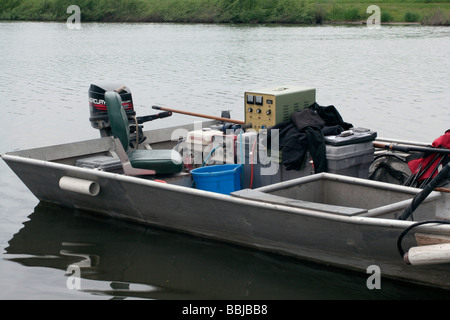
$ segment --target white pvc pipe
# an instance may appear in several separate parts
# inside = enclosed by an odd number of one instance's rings
[[[410,248],[408,252],[404,257],[405,262],[414,265],[424,265],[446,263],[450,263],[450,243],[443,243],[441,244],[427,245],[414,247]]]
[[[81,179],[71,177],[63,176],[59,182],[59,187],[64,190],[69,191],[75,192],[92,196],[96,196],[100,191],[100,187],[97,182]]]

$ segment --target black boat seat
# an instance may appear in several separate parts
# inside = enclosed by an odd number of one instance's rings
[[[128,151],[130,143],[130,136],[129,121],[122,104],[121,96],[116,92],[109,91],[105,93],[105,99],[110,125],[113,134],[120,142],[116,151],[122,163],[125,174],[130,175],[165,174],[173,174],[181,172],[183,168],[182,156],[177,151],[170,149],[140,149]]]

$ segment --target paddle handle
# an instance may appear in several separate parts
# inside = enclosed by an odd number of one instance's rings
[[[243,121],[220,117],[213,116],[202,114],[173,109],[157,106],[152,106],[153,109],[160,110],[168,111],[192,116],[205,118],[227,122],[239,124],[245,124],[245,122]]]

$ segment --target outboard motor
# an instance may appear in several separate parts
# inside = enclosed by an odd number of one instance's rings
[[[137,140],[139,144],[147,139],[146,138],[143,132],[143,123],[154,120],[171,116],[173,112],[163,112],[156,114],[139,117],[136,117],[131,92],[129,88],[124,85],[118,84],[105,84],[99,85],[91,84],[89,90],[89,99],[90,117],[89,119],[93,128],[100,130],[101,137],[111,136],[112,134],[105,99],[105,92],[112,91],[118,92],[121,98],[123,107],[130,123],[130,140],[135,141]]]
[[[99,85],[91,84],[89,90],[89,99],[90,117],[89,119],[93,128],[100,130],[101,137],[107,136],[111,135],[111,131],[109,121],[105,99],[105,92],[110,91],[114,91],[118,92],[122,100],[122,104],[129,119],[132,120],[136,114],[134,109],[131,92],[126,86],[117,84],[107,84]]]

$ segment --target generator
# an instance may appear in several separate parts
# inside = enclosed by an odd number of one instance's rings
[[[311,87],[287,86],[282,86],[252,91],[245,92],[244,96],[245,110],[245,124],[252,124],[252,129],[258,131],[265,128],[269,128],[280,122],[289,120],[292,113],[306,108],[313,104],[316,100],[316,89]]]
[[[261,147],[256,145],[248,146],[248,137],[257,137],[261,129],[269,128],[282,121],[289,120],[292,113],[308,107],[316,101],[316,89],[311,87],[289,86],[282,86],[271,88],[244,92],[245,118],[245,126],[232,126],[228,123],[214,127],[189,132],[183,146],[185,161],[192,168],[205,165],[204,161],[209,160],[208,164],[235,163],[241,163],[246,165],[245,170],[250,162],[248,156],[239,155],[239,152],[253,153],[255,147],[259,149]],[[260,170],[263,166],[253,166],[256,170]],[[248,130],[248,134],[241,135],[239,134]],[[256,180],[254,185],[259,185]]]

